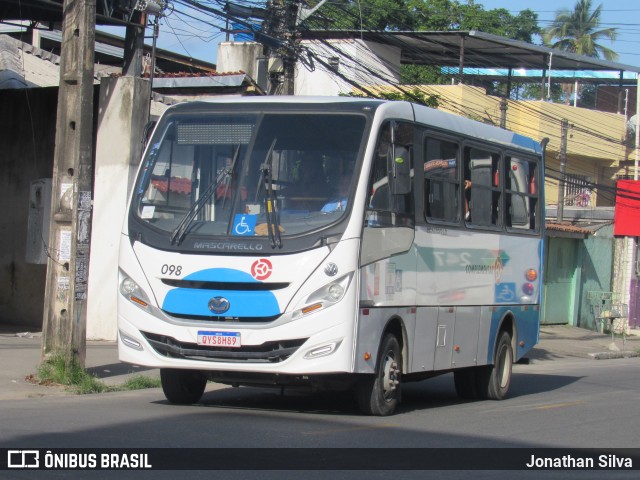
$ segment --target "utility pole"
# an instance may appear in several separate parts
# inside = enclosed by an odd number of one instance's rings
[[[267,5],[265,19],[265,35],[261,36],[264,42],[268,40],[263,51],[265,57],[269,58],[269,80],[268,95],[274,95],[278,94],[295,95],[295,68],[298,60],[300,48],[298,44],[298,25],[318,10],[327,0],[320,0],[311,8],[304,7],[301,0],[270,0]]]
[[[300,0],[273,0],[267,7],[266,28],[266,34],[279,42],[279,47],[272,46],[266,47],[265,55],[269,58],[269,95],[283,94],[292,95],[296,92],[294,83],[296,62],[298,54],[297,37],[298,14],[300,7]]]
[[[122,74],[128,76],[141,77],[143,68],[144,42],[145,25],[147,16],[142,12],[134,10],[129,24],[126,28],[125,38],[124,59]]]
[[[566,171],[567,149],[568,123],[568,119],[562,119],[561,124],[561,134],[560,157],[560,173],[557,208],[557,222],[562,224],[563,218],[564,203],[565,197]]]
[[[500,117],[500,128],[505,129],[506,129],[507,112],[508,102],[507,104],[507,99],[503,97],[500,102],[500,110],[501,114]]]
[[[51,216],[52,220],[48,245],[48,260],[43,325],[42,356],[45,360],[54,355],[62,355],[68,360],[74,360],[84,367],[86,352],[86,312],[92,205],[92,194],[94,58],[96,8],[96,0],[63,0],[62,45],[52,188]]]
[[[284,88],[284,92],[288,95],[294,95],[295,91],[294,85],[295,77],[295,68],[298,54],[297,41],[298,10],[300,5],[300,0],[284,0],[285,4],[284,20],[285,30],[285,50],[283,56]]]

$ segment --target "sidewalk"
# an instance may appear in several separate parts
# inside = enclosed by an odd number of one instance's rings
[[[640,331],[634,330],[632,334],[624,338],[618,337],[613,341],[610,334],[603,334],[585,329],[562,325],[541,325],[540,330],[540,341],[526,356],[533,362],[571,358],[582,358],[594,360],[600,360],[622,358],[634,356],[640,356]]]
[[[622,338],[617,338],[615,342],[616,351],[611,349],[612,340],[611,336],[579,328],[564,326],[541,326],[540,342],[526,357],[533,363],[571,359],[582,359],[588,361],[640,356],[640,335],[626,337],[624,344]],[[62,387],[35,385],[27,381],[27,376],[37,374],[41,353],[41,332],[31,333],[0,326],[0,400],[27,398],[49,395],[73,395]],[[145,375],[158,378],[160,370],[126,364],[119,362],[115,342],[87,342],[86,363],[87,370],[108,385],[121,385],[129,378],[136,375]]]
[[[0,325],[0,384],[0,401],[6,399],[27,398],[48,395],[73,395],[62,386],[47,386],[30,383],[27,378],[31,375],[37,375],[41,357],[41,346],[42,334],[38,332],[27,332],[5,327]],[[98,341],[88,341],[86,352],[86,370],[108,386],[123,385],[130,377],[142,375],[159,378],[159,370],[122,363],[118,359],[117,347],[115,342]]]

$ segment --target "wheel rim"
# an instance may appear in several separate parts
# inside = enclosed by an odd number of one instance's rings
[[[392,401],[396,397],[398,388],[400,381],[400,370],[398,367],[394,352],[390,350],[385,355],[382,367],[382,376],[383,397],[386,402]]]

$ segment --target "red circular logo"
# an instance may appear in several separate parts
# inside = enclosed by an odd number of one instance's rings
[[[251,271],[252,276],[257,280],[265,280],[271,275],[272,271],[272,266],[271,262],[267,259],[259,259],[252,264]]]

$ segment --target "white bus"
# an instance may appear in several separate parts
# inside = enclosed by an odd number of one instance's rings
[[[198,403],[208,380],[230,385],[299,386],[352,389],[363,413],[389,416],[401,400],[401,384],[452,371],[457,394],[468,399],[503,399],[509,388],[513,364],[538,342],[543,238],[543,144],[508,131],[410,103],[334,97],[247,97],[173,105],[156,125],[143,158],[126,215],[120,244],[118,318],[120,361],[159,368],[164,394],[172,404]]]

